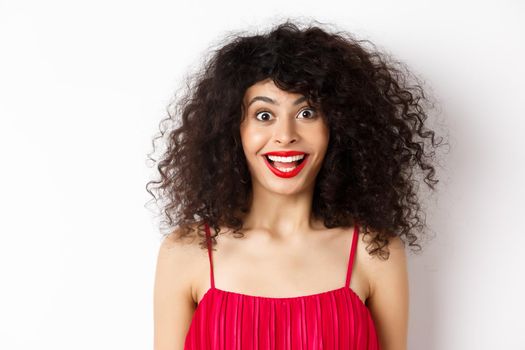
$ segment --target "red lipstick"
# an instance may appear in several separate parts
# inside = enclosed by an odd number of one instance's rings
[[[295,151],[291,150],[293,151],[278,151],[268,152],[263,155],[270,155],[286,157],[288,156],[292,156],[305,154],[307,153],[299,151]]]
[[[308,159],[308,155],[304,152],[294,151],[278,151],[274,152],[270,152],[266,153],[263,157],[268,168],[276,175],[282,178],[290,178],[296,176],[304,167]],[[266,155],[272,155],[284,157],[298,155],[304,155],[303,161],[292,170],[287,172],[282,171],[278,169],[272,165]]]

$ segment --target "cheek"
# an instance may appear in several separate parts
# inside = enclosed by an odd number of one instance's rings
[[[262,131],[255,128],[251,128],[247,127],[245,128],[241,128],[240,134],[243,147],[246,153],[252,155],[260,150],[264,147],[266,140],[266,135]]]
[[[315,140],[314,144],[315,143],[318,146],[327,145],[329,140],[330,133],[328,128],[323,124],[320,124],[308,129],[306,129],[304,136],[307,140]]]
[[[321,137],[323,141],[323,144],[327,145],[329,141],[330,137],[330,130],[327,124],[323,122],[320,127],[319,134]]]
[[[320,127],[313,133],[312,134],[312,139],[316,141],[315,143],[316,145],[316,149],[318,149],[320,153],[324,154],[326,151],[328,147],[330,137],[330,133],[328,129],[325,127]]]
[[[330,131],[327,129],[326,129],[323,135],[323,141],[325,150],[328,146],[330,138]]]

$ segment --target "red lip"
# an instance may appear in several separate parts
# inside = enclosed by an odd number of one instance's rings
[[[263,156],[264,161],[270,170],[277,176],[278,176],[282,178],[291,178],[299,174],[300,172],[305,166],[308,160],[308,154],[305,154],[304,160],[303,159],[302,163],[297,166],[291,171],[287,172],[283,172],[271,165],[270,161],[268,160],[266,156]],[[273,151],[272,153],[268,153],[273,156]],[[298,153],[300,154],[304,154],[305,153]]]
[[[295,151],[291,150],[293,151],[280,151],[268,152],[263,155],[269,155],[285,157],[298,155],[307,154],[304,152],[299,151]]]

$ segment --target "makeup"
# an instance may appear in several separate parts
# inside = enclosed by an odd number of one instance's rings
[[[287,152],[270,152],[264,155],[263,154],[264,160],[269,169],[277,176],[284,178],[291,178],[299,174],[304,167],[307,161],[309,155],[302,152],[292,151]],[[298,161],[290,162],[283,163],[271,161],[268,157],[268,155],[275,156],[289,157],[299,155],[304,155],[304,157]],[[279,166],[275,164],[278,163]]]

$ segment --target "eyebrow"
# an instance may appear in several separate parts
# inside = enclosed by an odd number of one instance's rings
[[[275,105],[279,105],[276,101],[268,97],[264,96],[256,96],[250,101],[247,107],[248,107],[256,101],[262,101],[270,103]],[[297,105],[305,101],[306,101],[307,97],[303,96],[299,98],[292,104]]]

